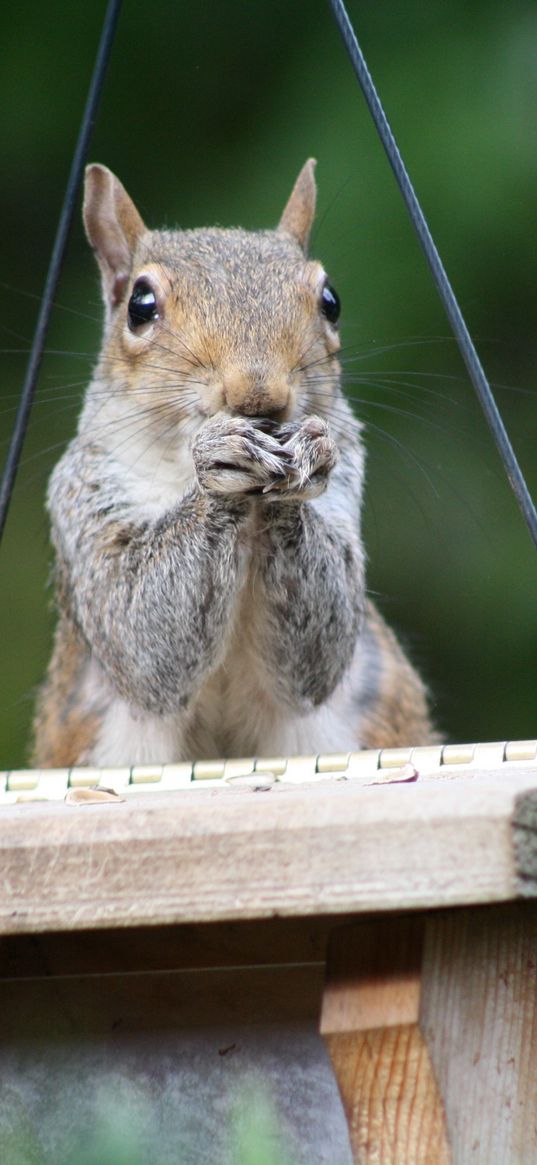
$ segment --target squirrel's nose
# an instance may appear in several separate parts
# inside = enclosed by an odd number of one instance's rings
[[[269,375],[261,376],[238,370],[225,374],[223,381],[223,388],[226,405],[232,411],[249,416],[268,416],[282,413],[288,405],[290,396],[290,388],[288,378],[284,375]]]

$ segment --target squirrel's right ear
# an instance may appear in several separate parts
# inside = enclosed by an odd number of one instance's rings
[[[315,159],[310,158],[305,164],[300,172],[278,225],[278,230],[291,234],[305,251],[306,251],[312,224],[314,219],[316,204]]]
[[[108,168],[99,164],[91,164],[86,167],[83,210],[83,216],[87,239],[95,251],[101,272],[105,299],[110,308],[117,306],[123,297],[132,265],[132,257],[137,241],[147,230],[131,199],[120,182]]]

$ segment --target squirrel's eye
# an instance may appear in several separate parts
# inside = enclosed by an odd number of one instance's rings
[[[336,324],[339,318],[341,305],[339,297],[336,291],[326,282],[321,293],[321,312],[332,326]]]
[[[134,330],[146,323],[158,318],[157,304],[155,294],[149,284],[145,280],[141,279],[136,282],[128,304],[128,321],[130,329]]]

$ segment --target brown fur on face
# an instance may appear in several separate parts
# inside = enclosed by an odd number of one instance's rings
[[[243,415],[275,416],[284,421],[308,400],[312,412],[323,412],[339,377],[336,355],[340,343],[336,332],[328,328],[319,312],[319,294],[325,275],[318,263],[308,263],[294,238],[274,232],[214,231],[154,232],[143,238],[134,255],[127,292],[143,281],[154,293],[158,314],[155,320],[131,331],[126,310],[116,312],[111,322],[99,372],[117,395],[126,395],[144,410],[156,429],[164,431],[190,417],[200,420],[224,408]]]
[[[310,159],[300,173],[276,231],[208,230],[148,231],[121,183],[104,166],[87,167],[84,217],[87,233],[100,265],[107,313],[106,337],[98,375],[118,396],[126,395],[144,412],[148,431],[164,433],[183,423],[192,426],[223,408],[245,415],[272,415],[285,420],[307,402],[312,412],[322,411],[338,381],[339,367],[335,358],[340,343],[335,329],[329,326],[318,308],[325,275],[320,263],[307,260],[305,251],[315,209],[314,163]],[[155,296],[155,317],[135,328],[129,326],[128,299],[141,284]]]

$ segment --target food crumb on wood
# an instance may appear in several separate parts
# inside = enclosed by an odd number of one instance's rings
[[[411,764],[407,763],[399,768],[379,770],[370,784],[387,784],[405,782],[412,782],[417,780],[419,776],[418,770]]]
[[[98,786],[83,788],[69,788],[64,799],[66,803],[79,805],[83,804],[106,803],[120,802],[124,800],[112,789]]]

